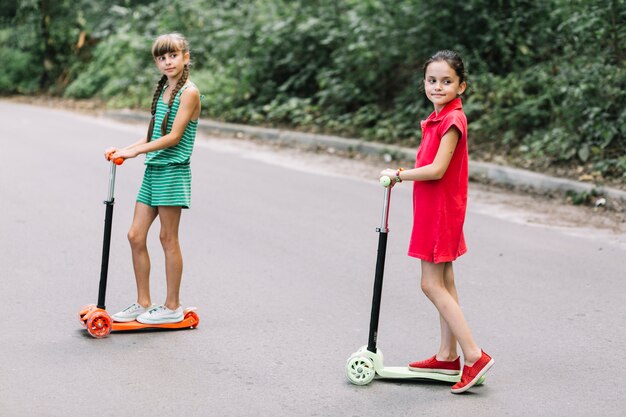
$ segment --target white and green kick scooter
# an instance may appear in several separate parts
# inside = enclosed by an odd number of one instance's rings
[[[383,176],[379,182],[385,187],[382,213],[380,227],[376,229],[379,234],[378,248],[370,323],[368,344],[360,348],[348,358],[346,365],[346,374],[349,381],[356,385],[368,385],[375,377],[391,379],[421,379],[442,381],[454,384],[460,380],[461,373],[451,375],[432,372],[418,372],[410,370],[407,366],[384,366],[383,361],[383,354],[377,347],[377,337],[384,270],[388,231],[388,219],[391,190],[389,186],[392,182],[389,177]],[[484,380],[484,375],[477,384],[482,384]]]

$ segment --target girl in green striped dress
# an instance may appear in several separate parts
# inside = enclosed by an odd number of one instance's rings
[[[110,148],[104,154],[112,160],[119,157],[127,159],[146,153],[144,178],[138,195],[131,227],[128,233],[138,293],[136,302],[111,317],[118,322],[137,321],[148,324],[175,323],[183,320],[183,312],[179,296],[183,262],[178,235],[181,211],[190,206],[191,183],[190,159],[193,148],[201,106],[199,90],[189,79],[190,52],[187,40],[178,33],[160,35],[153,43],[152,52],[157,67],[162,75],[154,93],[151,111],[152,116],[147,136],[135,143],[122,149]],[[156,306],[152,304],[149,287],[150,261],[146,243],[149,229],[158,215],[161,224],[160,239],[164,251],[167,287],[167,295],[163,304]]]

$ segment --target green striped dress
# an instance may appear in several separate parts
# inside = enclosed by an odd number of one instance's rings
[[[137,201],[153,207],[164,206],[180,206],[184,208],[190,208],[191,192],[191,179],[190,158],[192,153],[197,130],[198,121],[194,120],[189,122],[179,143],[174,146],[156,151],[147,153],[145,160],[146,167],[142,184],[138,194]],[[163,101],[162,92],[157,103],[154,128],[151,141],[158,140],[161,136],[161,125],[169,105]],[[184,90],[194,83],[188,82],[178,91],[171,108],[166,132],[170,132],[180,104],[180,97]]]

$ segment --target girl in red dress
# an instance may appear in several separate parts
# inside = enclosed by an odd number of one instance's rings
[[[410,363],[408,368],[415,371],[455,374],[461,373],[460,358],[457,353],[457,342],[460,346],[464,357],[461,380],[452,387],[452,393],[461,393],[474,386],[493,364],[494,360],[479,347],[473,337],[459,304],[454,279],[452,262],[466,252],[463,228],[467,202],[468,174],[467,123],[460,97],[467,87],[463,61],[457,53],[443,50],[436,53],[424,64],[424,85],[426,96],[434,104],[434,112],[422,123],[422,140],[417,152],[415,168],[408,170],[385,169],[380,175],[392,178],[392,185],[404,181],[413,181],[414,223],[407,255],[421,259],[421,288],[440,313],[441,343],[437,354],[426,360]]]

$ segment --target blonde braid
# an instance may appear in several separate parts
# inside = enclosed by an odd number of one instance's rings
[[[167,126],[169,118],[170,111],[175,99],[178,92],[184,86],[188,79],[189,72],[188,65],[185,65],[181,77],[172,91],[171,91],[167,110],[161,125],[161,135],[163,136],[167,134]]]
[[[147,140],[150,141],[152,137],[152,134],[154,129],[156,109],[159,98],[162,92],[167,81],[167,76],[163,75],[159,81],[156,88],[153,98],[151,109],[151,118],[147,134]]]

